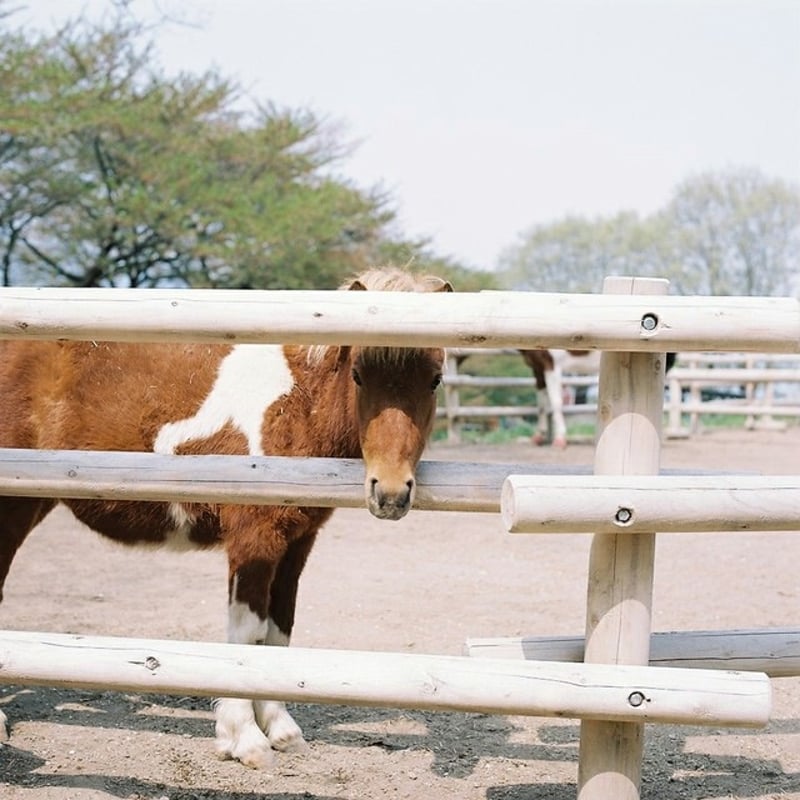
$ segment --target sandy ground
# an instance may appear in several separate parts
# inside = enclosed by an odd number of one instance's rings
[[[257,800],[408,798],[412,799],[563,800],[576,797],[578,721],[318,706],[291,707],[311,746],[306,755],[278,755],[273,767],[259,773],[213,757],[213,718],[207,699],[0,686],[0,703],[12,722],[11,741],[0,750],[0,797],[10,800],[96,800],[110,798]],[[589,535],[509,536],[502,531],[498,515],[415,512],[399,523],[378,522],[361,510],[339,510],[323,532],[302,580],[294,645],[459,655],[469,636],[574,634],[583,632]],[[225,630],[225,569],[221,553],[176,554],[124,550],[79,527],[65,511],[57,511],[29,538],[12,569],[0,615],[0,628],[221,641]],[[763,534],[675,534],[658,538],[654,630],[669,630],[798,625],[800,536]],[[774,717],[766,730],[744,731],[648,725],[642,792],[644,798],[800,798],[800,679],[774,680]],[[663,467],[756,471],[771,474],[799,472],[800,427],[783,432],[723,431],[664,443]],[[433,446],[427,458],[590,465],[593,448],[577,444],[560,453],[520,443],[501,448]]]

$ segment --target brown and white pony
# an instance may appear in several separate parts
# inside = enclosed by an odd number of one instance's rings
[[[567,432],[563,409],[564,394],[563,383],[563,374],[595,375],[599,373],[601,352],[596,350],[534,350],[519,350],[527,365],[532,369],[537,389],[537,428],[532,438],[534,444],[539,445],[546,443],[549,434],[548,415],[552,416],[552,447],[565,448],[567,443],[566,436]],[[666,372],[675,364],[676,353],[666,353]]]
[[[441,379],[444,353],[441,349],[256,345],[208,345],[0,341],[0,443],[1,447],[146,451],[171,454],[237,454],[364,458],[366,472],[365,501],[370,512],[381,519],[398,520],[413,506],[416,469],[435,417],[435,391]],[[63,500],[77,518],[100,533],[125,544],[157,544],[180,549],[224,546],[228,560],[228,642],[288,646],[293,625],[298,581],[320,526],[330,517],[332,509],[312,508],[89,500]],[[300,729],[281,703],[224,698],[216,704],[216,753],[255,768],[269,764],[272,750],[299,750],[305,745]],[[15,553],[32,528],[57,504],[53,499],[0,497],[0,593]],[[452,291],[450,284],[436,277],[414,277],[398,269],[370,270],[343,289],[428,292]],[[0,711],[0,739],[5,735],[6,721]]]

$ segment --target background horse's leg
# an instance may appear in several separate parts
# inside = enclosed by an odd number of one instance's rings
[[[553,427],[552,446],[564,449],[567,443],[567,432],[563,410],[563,392],[562,371],[558,365],[551,371],[546,371],[545,376],[547,395],[549,401]]]
[[[532,438],[533,444],[540,446],[548,442],[550,437],[550,405],[545,385],[541,388],[537,388],[536,398],[537,402],[537,417],[536,428]]]

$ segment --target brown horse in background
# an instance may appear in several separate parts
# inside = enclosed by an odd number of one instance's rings
[[[519,351],[524,361],[532,370],[536,384],[536,394],[538,410],[537,419],[537,428],[532,438],[534,444],[541,445],[547,442],[549,431],[548,417],[552,417],[552,447],[564,449],[567,445],[567,429],[563,409],[564,397],[563,374],[598,375],[600,367],[601,351],[583,350],[560,350],[530,349]],[[667,353],[665,363],[668,372],[676,361],[676,353]]]
[[[563,411],[564,393],[562,378],[564,372],[574,372],[593,375],[598,373],[600,364],[600,352],[588,350],[520,350],[523,360],[532,370],[536,383],[536,394],[538,410],[537,419],[537,428],[532,438],[533,444],[540,445],[548,441],[549,417],[552,416],[552,446],[564,449],[567,444],[567,430]]]
[[[434,422],[437,387],[441,379],[445,352],[439,348],[309,347],[270,345],[208,345],[0,341],[0,447],[54,449],[144,451],[173,454],[233,454],[363,458],[366,470],[365,500],[370,512],[381,519],[398,520],[412,507],[415,491],[415,470]],[[298,581],[318,531],[333,510],[321,508],[91,500],[63,500],[78,519],[100,533],[125,544],[159,544],[182,549],[224,546],[228,560],[228,642],[288,646],[294,620]],[[281,703],[224,698],[216,703],[216,751],[221,757],[234,758],[253,768],[269,764],[272,749],[297,750],[305,745],[300,729]],[[14,555],[28,534],[58,502],[53,499],[0,497],[0,594]],[[450,284],[436,277],[417,278],[397,269],[370,270],[343,289],[433,292],[452,291]],[[0,711],[0,739],[5,737],[5,718]]]

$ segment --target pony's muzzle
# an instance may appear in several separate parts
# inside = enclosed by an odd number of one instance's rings
[[[412,506],[415,489],[415,479],[410,478],[398,486],[391,486],[375,477],[368,477],[365,486],[367,506],[370,512],[377,518],[387,520],[398,520],[405,516]]]

